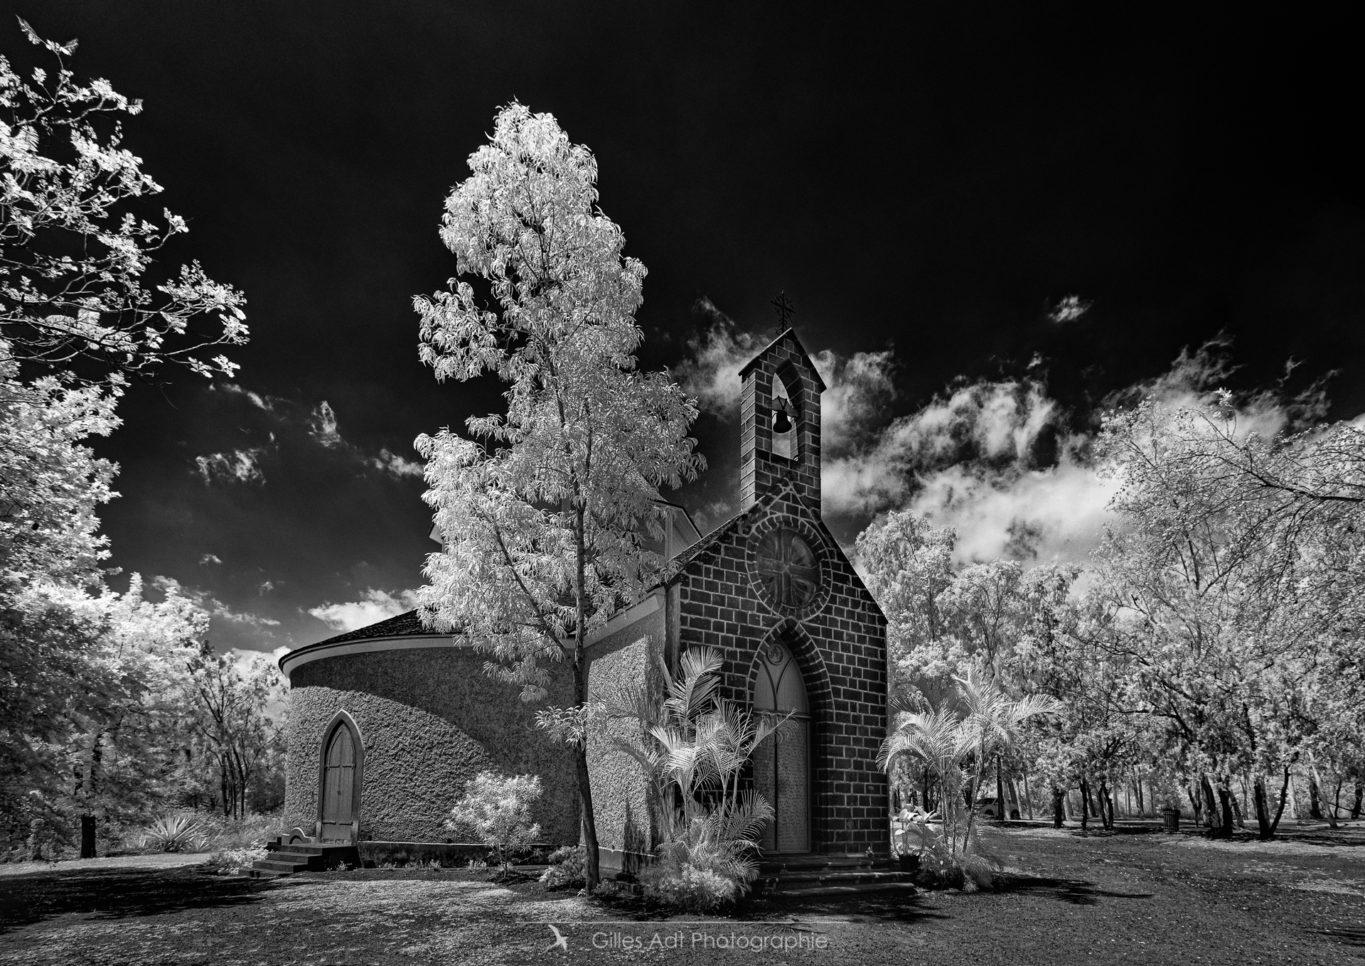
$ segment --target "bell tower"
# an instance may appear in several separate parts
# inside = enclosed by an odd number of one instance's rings
[[[800,494],[818,511],[821,499],[820,471],[821,467],[820,396],[826,387],[788,322],[790,307],[783,295],[777,303],[784,328],[779,335],[741,369],[740,510],[747,510],[765,493],[789,479]]]

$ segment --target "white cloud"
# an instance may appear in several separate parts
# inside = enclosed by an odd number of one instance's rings
[[[220,384],[216,383],[211,385],[210,389],[217,389],[226,393],[244,398],[254,407],[268,413],[274,413],[275,403],[282,401],[276,397],[264,396],[256,392],[248,390],[236,382],[225,382]]]
[[[739,330],[735,322],[704,295],[693,304],[693,313],[706,326],[704,332],[688,342],[692,357],[679,366],[676,375],[685,392],[696,397],[701,408],[723,416],[737,414],[741,385],[738,371],[764,346],[757,335]]]
[[[424,465],[419,462],[407,459],[385,448],[381,448],[378,457],[369,460],[369,465],[386,473],[396,478],[424,478]]]
[[[264,595],[272,592],[276,589],[277,585],[275,582],[267,579],[258,585],[258,595]]]
[[[860,352],[846,358],[830,350],[824,350],[815,354],[812,359],[827,388],[820,398],[823,451],[828,457],[855,447],[896,397],[893,377],[895,364],[893,350],[887,349],[877,352]]]
[[[902,504],[915,487],[916,477],[945,466],[981,462],[1002,468],[1010,464],[1017,470],[1032,466],[1033,451],[1040,435],[1056,421],[1056,406],[1037,382],[1028,379],[982,382],[960,387],[947,396],[938,396],[922,409],[896,419],[868,437],[869,441],[854,450],[825,461],[822,476],[823,507],[828,513],[871,513]]]
[[[1068,452],[1055,467],[996,475],[979,475],[962,465],[948,467],[928,476],[906,506],[936,526],[955,529],[958,537],[954,554],[962,561],[985,560],[1018,555],[1017,534],[1027,533],[1028,548],[1039,562],[1084,562],[1099,540],[1102,526],[1109,516],[1108,505],[1117,487],[1117,480],[1103,478]]]
[[[222,560],[216,554],[210,553],[206,553],[201,556],[199,563],[201,566],[214,565],[222,565]]]
[[[281,622],[275,619],[248,612],[235,610],[203,589],[184,585],[173,578],[161,576],[152,578],[151,585],[165,592],[173,590],[210,615],[210,619],[225,621],[243,630],[269,633],[269,629],[281,626]]]
[[[318,443],[328,448],[337,448],[343,446],[345,442],[339,433],[336,415],[328,401],[322,400],[310,415],[307,422],[308,432]]]
[[[359,600],[339,603],[326,603],[308,610],[308,614],[316,618],[335,630],[342,632],[358,629],[415,608],[417,604],[416,590],[403,590],[395,593],[373,588],[367,588],[361,592]]]
[[[869,444],[826,462],[822,478],[826,513],[868,514],[891,508],[905,508],[957,533],[956,556],[964,561],[1023,555],[1038,562],[1084,563],[1099,541],[1104,524],[1115,519],[1109,507],[1120,481],[1100,475],[1086,456],[1094,433],[1060,436],[1054,454],[1036,446],[1046,432],[1058,433],[1061,411],[1038,381],[1028,378],[959,386],[918,411],[896,419],[871,436]],[[1231,396],[1216,391],[1235,371],[1226,358],[1227,340],[1216,340],[1193,352],[1182,352],[1166,372],[1109,396],[1104,405],[1115,409],[1149,398],[1165,410],[1229,405],[1235,412],[1238,433],[1274,434],[1321,407],[1321,389],[1316,385],[1292,400],[1270,391]]]
[[[1078,295],[1072,294],[1064,297],[1057,302],[1049,312],[1048,316],[1051,321],[1059,325],[1075,321],[1084,316],[1092,306],[1092,301],[1084,300]]]
[[[216,482],[228,482],[232,481],[255,484],[265,484],[266,478],[260,467],[260,459],[264,451],[264,447],[256,447],[196,456],[194,460],[197,471],[206,485]]]

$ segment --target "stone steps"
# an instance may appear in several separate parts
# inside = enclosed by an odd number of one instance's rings
[[[359,864],[358,850],[354,845],[295,842],[270,852],[266,859],[255,862],[249,872],[250,876],[258,878],[281,876],[307,871],[321,871],[347,864]]]
[[[781,896],[790,898],[847,896],[881,892],[915,893],[912,872],[901,868],[897,861],[886,858],[869,858],[865,855],[827,855],[811,854],[767,858],[761,862],[759,876],[755,883],[755,891],[767,897]]]

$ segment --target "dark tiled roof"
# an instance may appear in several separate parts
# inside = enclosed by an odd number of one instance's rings
[[[317,644],[333,644],[370,639],[414,635],[423,635],[435,633],[423,627],[416,609],[327,639]]]

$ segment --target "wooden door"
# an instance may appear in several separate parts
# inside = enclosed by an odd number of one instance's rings
[[[351,730],[342,723],[331,732],[325,751],[321,795],[321,823],[320,838],[324,841],[353,840],[357,801],[356,774],[356,742]]]
[[[808,719],[794,717],[789,719],[779,732],[762,743],[754,755],[754,774],[756,790],[773,806],[774,818],[764,829],[760,845],[764,851],[770,853],[804,853],[810,850],[809,780],[810,742],[810,723]]]
[[[772,641],[763,651],[754,687],[753,707],[756,713],[786,717],[784,725],[756,748],[753,758],[755,788],[774,809],[774,818],[764,829],[760,844],[767,853],[804,853],[811,849],[810,777],[811,769],[811,724],[808,699],[801,670],[788,648],[779,641]]]

